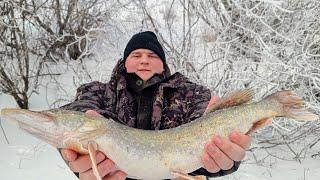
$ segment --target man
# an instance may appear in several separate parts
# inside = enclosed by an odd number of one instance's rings
[[[84,85],[78,88],[75,101],[64,106],[63,108],[85,112],[92,115],[106,117],[135,128],[154,130],[158,130],[172,128],[191,121],[201,116],[209,105],[214,103],[217,97],[211,97],[209,89],[191,82],[180,73],[171,74],[167,65],[164,51],[156,36],[153,32],[145,31],[134,35],[128,43],[125,49],[123,57],[115,67],[109,83],[92,82]],[[216,135],[206,144],[201,158],[204,166],[189,175],[204,175],[208,177],[212,177],[221,176],[232,173],[238,169],[240,162],[244,158],[246,149],[249,148],[251,140],[249,136],[234,132],[227,139]],[[80,180],[93,180],[95,177],[91,168],[91,163],[88,155],[78,155],[76,152],[66,149],[61,150],[63,158],[67,161],[72,171],[79,174]],[[115,164],[102,153],[98,152],[97,156],[98,170],[103,179],[125,179],[127,174],[116,168]]]

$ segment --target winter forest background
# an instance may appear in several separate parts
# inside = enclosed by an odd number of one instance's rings
[[[255,98],[259,99],[266,95],[278,90],[291,89],[306,101],[306,106],[320,115],[320,0],[206,0],[197,1],[185,0],[159,1],[130,0],[0,0],[0,108],[9,107],[17,107],[35,110],[41,110],[58,107],[73,100],[76,89],[81,84],[95,80],[107,82],[114,65],[121,57],[126,44],[130,37],[139,31],[152,30],[156,33],[165,50],[168,62],[172,72],[178,71],[189,77],[193,81],[208,86],[213,94],[221,96],[237,89],[252,87],[256,93]],[[272,125],[261,130],[254,134],[254,142],[239,170],[235,173],[220,179],[318,179],[320,175],[320,121],[304,123],[286,119],[278,119]],[[0,179],[76,179],[66,166],[55,149],[23,133],[5,122],[0,121]]]

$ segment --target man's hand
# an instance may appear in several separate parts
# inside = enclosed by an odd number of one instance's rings
[[[79,173],[79,176],[80,180],[96,180],[96,178],[94,174],[93,173],[91,161],[89,155],[80,155],[76,152],[69,149],[62,149],[61,152],[62,156],[65,160],[69,162],[68,164],[70,168],[73,172]],[[96,158],[98,171],[103,180],[124,179],[126,178],[126,174],[122,171],[118,170],[115,165],[114,162],[106,157],[102,152],[97,152]],[[88,110],[86,113],[92,116],[102,116],[96,112],[92,110]]]
[[[234,164],[234,161],[240,161],[244,159],[245,155],[245,151],[250,147],[251,141],[251,137],[237,132],[232,132],[229,136],[229,138],[224,138],[217,135],[213,136],[214,137],[210,141],[206,143],[204,152],[201,158],[205,169],[210,172],[213,173],[219,172],[221,170],[228,170],[232,168]]]

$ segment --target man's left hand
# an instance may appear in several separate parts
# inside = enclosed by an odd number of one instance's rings
[[[201,158],[205,169],[210,172],[213,173],[219,172],[221,170],[227,170],[231,169],[234,165],[234,161],[240,161],[244,159],[246,151],[250,146],[251,142],[251,137],[247,135],[236,132],[232,132],[229,136],[229,138],[225,138],[218,135],[213,136],[213,137],[210,141],[206,143],[204,152]]]

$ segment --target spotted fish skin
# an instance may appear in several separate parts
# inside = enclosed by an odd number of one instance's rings
[[[249,103],[250,97],[243,100],[239,101],[239,93],[223,99],[216,103],[220,106],[213,107],[203,116],[191,122],[172,129],[158,130],[145,130],[137,129],[123,125],[112,120],[101,117],[93,117],[84,113],[64,110],[52,110],[40,112],[35,112],[19,109],[2,109],[1,116],[11,121],[15,121],[20,128],[58,148],[69,148],[84,154],[88,153],[87,148],[88,143],[94,141],[97,145],[98,150],[114,161],[118,168],[127,173],[129,178],[144,179],[164,179],[173,178],[173,172],[188,173],[198,169],[203,166],[200,158],[203,152],[205,143],[209,141],[215,133],[224,136],[228,136],[230,132],[237,130],[244,133],[251,132],[266,125],[269,120],[274,117],[284,116],[304,121],[318,120],[318,116],[309,112],[302,108],[303,101],[290,91],[279,91],[258,102]],[[247,90],[244,94],[250,94]],[[240,92],[240,98],[244,95]]]

